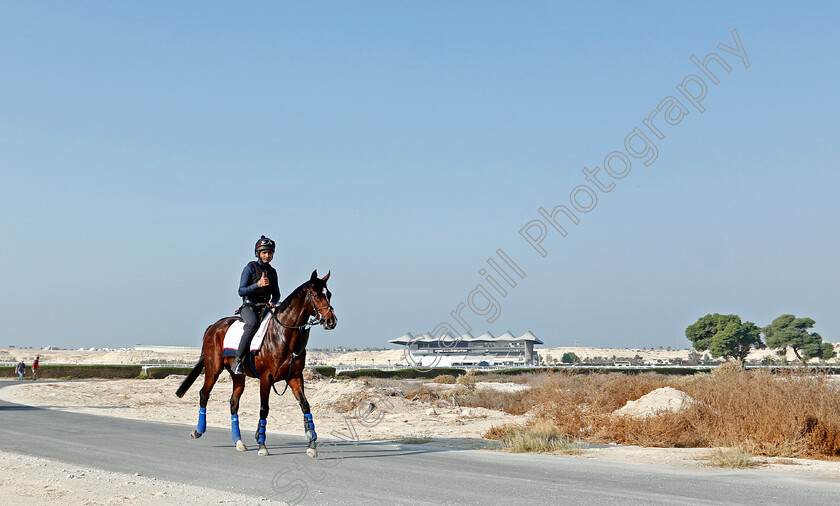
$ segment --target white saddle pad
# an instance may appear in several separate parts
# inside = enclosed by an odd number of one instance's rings
[[[223,346],[225,350],[237,350],[244,331],[244,322],[240,320],[236,320],[228,329],[223,340]],[[253,351],[259,350],[263,340],[270,320],[273,313],[268,311],[264,317],[258,329],[251,342],[250,350]]]

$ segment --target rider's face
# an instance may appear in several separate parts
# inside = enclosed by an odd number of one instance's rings
[[[259,254],[260,260],[264,263],[268,263],[273,259],[274,253],[274,252],[267,250],[263,250],[259,252]]]

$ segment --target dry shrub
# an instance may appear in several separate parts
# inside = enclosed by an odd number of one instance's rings
[[[339,413],[346,413],[355,411],[362,402],[370,400],[370,395],[368,395],[363,392],[358,392],[356,393],[346,394],[328,404],[329,408]]]
[[[686,416],[687,412],[665,414],[650,418],[612,417],[607,418],[601,426],[602,430],[598,435],[601,440],[609,440],[612,434],[616,440],[611,442],[641,446],[687,448],[708,446],[708,440],[695,431],[690,416]]]
[[[318,372],[313,369],[309,367],[305,367],[303,371],[303,379],[307,382],[320,381],[326,378]]]
[[[516,415],[523,414],[532,409],[535,403],[532,397],[532,389],[518,392],[507,392],[488,389],[475,389],[473,384],[458,385],[454,388],[440,389],[425,384],[416,384],[406,387],[405,398],[411,401],[417,401],[430,403],[440,406],[481,407],[505,412]]]
[[[742,447],[737,447],[728,449],[717,448],[712,451],[708,458],[710,466],[719,467],[742,469],[755,466],[755,464],[749,452]]]
[[[455,376],[451,375],[440,375],[435,377],[432,381],[432,383],[441,384],[455,384],[456,380]]]
[[[813,416],[807,416],[803,425],[803,432],[814,451],[824,455],[840,456],[840,435],[836,426],[830,426]]]
[[[411,401],[430,402],[437,402],[442,398],[440,391],[423,384],[419,384],[408,388],[406,393],[405,398]]]
[[[533,407],[533,402],[530,395],[530,391],[510,392],[498,391],[490,389],[472,389],[459,387],[448,392],[449,395],[453,402],[460,406],[469,407],[484,407],[490,409],[502,411],[515,415],[520,415],[525,413]]]
[[[506,450],[513,452],[560,452],[566,454],[581,454],[580,446],[573,441],[570,437],[561,433],[550,423],[544,421],[535,423],[525,426],[517,425],[491,429],[487,437],[502,441]]]
[[[627,375],[619,373],[579,375],[564,373],[547,374],[541,379],[534,379],[531,392],[521,394],[516,411],[527,411],[530,404],[539,421],[549,421],[560,433],[595,443],[617,443],[664,447],[748,447],[753,454],[788,457],[840,457],[840,391],[824,376],[815,376],[802,372],[771,373],[763,370],[744,370],[733,364],[707,374],[679,378],[655,374]],[[689,409],[645,419],[614,416],[613,412],[627,403],[663,386],[671,386],[688,394],[697,401]]]
[[[470,369],[466,374],[460,376],[456,379],[456,383],[460,385],[464,385],[473,386],[475,385],[477,381],[476,374],[474,369]]]

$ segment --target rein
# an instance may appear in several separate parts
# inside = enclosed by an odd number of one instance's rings
[[[298,330],[300,334],[311,329],[311,327],[324,324],[325,320],[319,311],[326,308],[333,309],[330,304],[320,307],[316,307],[311,289],[307,289],[307,295],[304,304],[304,309],[306,309],[306,304],[311,303],[314,312],[316,316],[310,316],[307,322],[301,325],[295,326],[288,326],[281,322],[277,312],[272,310],[272,319],[278,324],[286,329],[294,329]],[[286,384],[282,393],[277,394],[275,383],[272,383],[272,388],[277,396],[282,396],[288,388],[288,383],[291,377],[294,361],[300,354],[291,350],[284,336],[281,335],[283,344],[289,352],[289,362],[287,370]]]

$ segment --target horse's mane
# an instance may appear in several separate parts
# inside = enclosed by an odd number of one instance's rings
[[[314,280],[307,280],[294,290],[281,302],[276,306],[275,312],[280,313],[284,312],[290,306],[292,301],[306,286],[310,284]]]

